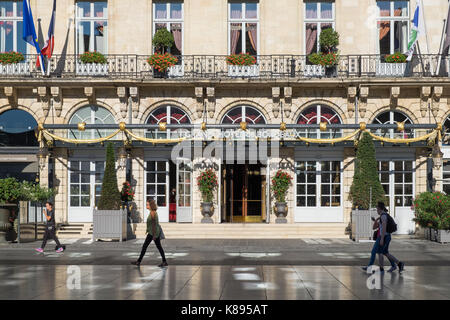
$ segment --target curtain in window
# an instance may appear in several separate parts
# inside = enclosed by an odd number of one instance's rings
[[[306,18],[309,19],[316,19],[317,17],[317,7],[316,3],[306,3]]]
[[[330,3],[326,5],[323,4],[325,3],[322,3],[321,8],[321,18],[324,19],[332,19],[332,4]]]
[[[231,48],[231,54],[235,54],[237,53],[236,51],[241,32],[241,24],[236,24],[232,23],[230,27],[231,28],[230,32]]]
[[[390,22],[388,21],[383,21],[381,22],[380,23],[380,37],[379,39],[381,40],[389,33],[390,29]],[[385,10],[384,9],[380,10],[380,15],[383,16],[388,16],[390,15],[389,10]],[[401,16],[402,12],[402,9],[398,8],[400,9],[396,9],[394,13],[394,16]]]
[[[165,19],[167,16],[167,8],[166,3],[156,3],[155,6],[156,13],[155,16],[156,19]]]
[[[249,38],[250,41],[254,51],[257,52],[257,29],[256,24],[247,24],[247,31]]]
[[[171,5],[171,11],[170,16],[171,14],[171,19],[181,19],[182,17],[182,8],[181,4],[177,4],[173,3]]]
[[[171,31],[173,35],[176,48],[177,48],[180,53],[182,52],[182,35],[181,24],[172,24],[171,27]]]
[[[317,24],[309,23],[307,24],[306,25],[306,54],[308,55],[314,52],[314,50],[313,50],[317,42]]]

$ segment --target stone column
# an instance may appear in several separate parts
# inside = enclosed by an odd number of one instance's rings
[[[144,150],[141,148],[135,148],[131,150],[132,166],[132,175],[133,179],[130,183],[135,192],[134,203],[135,208],[137,217],[140,217],[139,221],[143,222],[145,209],[145,189],[146,187],[144,183],[145,181],[144,177],[145,173]]]
[[[54,186],[56,190],[55,203],[55,219],[57,223],[68,222],[68,211],[69,203],[68,194],[69,190],[68,185],[68,173],[69,169],[68,167],[69,161],[68,148],[55,148],[54,151],[55,165],[55,169]]]
[[[427,160],[429,152],[426,148],[417,148],[416,150],[415,173],[415,193],[414,197],[420,193],[428,191],[427,190]]]

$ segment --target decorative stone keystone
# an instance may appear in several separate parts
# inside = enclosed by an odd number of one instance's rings
[[[62,89],[59,87],[52,87],[51,86],[50,91],[53,101],[53,106],[55,110],[56,116],[58,117],[61,115],[63,102],[62,93]]]
[[[347,94],[347,98],[348,102],[347,103],[347,110],[349,114],[350,117],[353,117],[355,109],[354,102],[355,104],[355,99],[357,91],[357,88],[355,87],[348,87]]]
[[[136,119],[139,113],[140,98],[139,91],[138,87],[130,87],[129,90],[130,95],[132,103],[132,109],[133,117]]]
[[[15,87],[5,87],[4,90],[4,92],[8,100],[9,105],[13,107],[17,107],[17,91]]]
[[[212,118],[214,117],[215,109],[215,88],[213,87],[208,87],[206,88],[207,100],[207,110],[210,118]]]
[[[427,86],[428,87],[421,87],[420,96],[420,108],[421,116],[425,118],[426,114],[428,107],[428,101],[431,94],[431,87]]]
[[[292,106],[292,87],[284,87],[284,102],[285,100],[284,108],[284,112],[286,117],[289,117],[291,112]]]
[[[95,89],[92,87],[84,87],[84,93],[90,103],[94,103],[95,101]]]
[[[360,92],[359,99],[360,97],[359,107],[358,111],[361,118],[364,118],[367,110],[367,101],[369,94],[369,87],[362,87],[360,88]]]
[[[44,112],[44,116],[47,117],[49,112],[50,107],[49,102],[50,102],[49,99],[47,92],[47,87],[38,87],[37,90],[38,95],[38,99],[40,100],[43,112]]]
[[[278,118],[280,110],[280,88],[278,87],[272,87],[272,98],[273,102],[272,107],[272,111],[275,118]]]
[[[195,87],[195,95],[197,103],[196,104],[196,110],[198,118],[201,118],[203,114],[203,107],[204,109],[203,100],[203,87]]]
[[[391,87],[390,98],[390,103],[391,107],[396,107],[398,103],[398,99],[400,94],[400,87]]]

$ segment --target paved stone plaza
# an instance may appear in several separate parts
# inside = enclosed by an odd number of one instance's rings
[[[391,252],[406,263],[405,271],[401,274],[397,272],[384,274],[378,278],[380,290],[373,281],[371,290],[368,286],[368,275],[359,267],[367,263],[372,243],[358,243],[345,239],[254,240],[164,240],[163,243],[170,267],[163,269],[156,267],[160,258],[155,246],[151,244],[141,268],[128,264],[137,258],[142,242],[138,240],[123,242],[93,242],[88,239],[65,239],[67,250],[61,254],[55,253],[53,241],[49,243],[44,254],[36,253],[33,249],[39,246],[40,242],[0,245],[0,300],[30,299],[47,300],[51,299],[96,300],[100,299],[141,300],[168,299],[207,300],[255,299],[316,300],[341,299],[345,300],[366,299],[388,299],[392,300],[415,299],[450,299],[450,246],[419,239],[394,239]]]

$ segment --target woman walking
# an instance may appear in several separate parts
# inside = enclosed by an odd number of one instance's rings
[[[131,262],[132,265],[140,266],[142,260],[151,241],[154,240],[155,243],[160,253],[162,258],[162,262],[158,267],[163,267],[168,266],[165,256],[163,248],[162,248],[160,240],[161,230],[159,223],[157,212],[157,208],[156,204],[154,200],[147,200],[146,204],[146,208],[151,211],[147,219],[147,236],[143,245],[140,256],[137,261]]]

